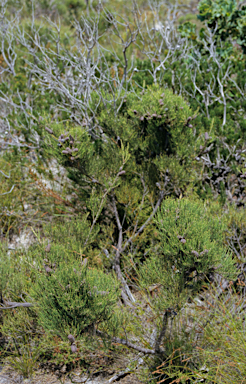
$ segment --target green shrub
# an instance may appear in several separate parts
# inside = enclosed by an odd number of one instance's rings
[[[114,307],[118,298],[118,284],[115,279],[101,271],[86,268],[77,263],[69,264],[60,262],[52,272],[40,271],[34,289],[33,297],[37,300],[39,321],[46,330],[51,331],[65,339],[70,333],[76,337],[80,337],[85,333],[93,332],[96,327],[102,323],[110,320],[113,315]]]
[[[152,183],[152,190],[155,183],[160,180],[160,172],[164,180],[167,168],[177,187],[189,182],[189,165],[194,160],[196,152],[201,144],[201,137],[202,129],[195,131],[196,125],[195,114],[181,96],[174,95],[171,90],[163,88],[158,85],[150,86],[140,94],[135,95],[131,94],[127,97],[117,118],[115,118],[113,113],[99,110],[98,119],[106,135],[115,140],[118,136],[123,142],[128,144],[131,157],[128,164],[129,170],[136,170],[144,169],[148,178],[148,183]]]
[[[155,222],[160,233],[161,243],[160,253],[152,255],[140,268],[141,283],[145,286],[158,283],[161,287],[161,294],[154,304],[161,308],[169,307],[176,308],[181,308],[189,296],[198,292],[203,284],[207,282],[207,279],[211,278],[214,272],[220,273],[225,277],[229,279],[235,278],[236,274],[236,267],[231,255],[226,249],[223,244],[223,234],[224,226],[220,219],[212,216],[208,214],[202,202],[198,200],[190,200],[186,198],[175,200],[171,198],[167,198],[163,203],[161,208],[156,217]]]
[[[211,215],[202,202],[196,199],[180,199],[166,198],[155,218],[155,223],[158,229],[160,238],[160,246],[157,252],[151,254],[145,262],[138,268],[139,284],[145,293],[146,301],[149,307],[148,320],[163,338],[162,343],[163,352],[156,355],[155,366],[152,370],[157,377],[167,383],[171,383],[173,379],[177,379],[193,378],[192,372],[202,365],[203,360],[199,357],[199,353],[193,353],[195,347],[200,345],[198,341],[199,330],[195,325],[192,315],[186,318],[185,311],[186,306],[194,299],[204,286],[209,287],[211,278],[218,273],[228,279],[234,279],[237,273],[235,263],[231,255],[223,245],[223,232],[225,225],[218,217]],[[192,358],[186,360],[191,354]]]
[[[53,134],[43,130],[43,157],[54,157],[67,169],[69,178],[73,181],[78,199],[76,205],[87,212],[88,222],[92,224],[95,219],[100,228],[100,249],[107,249],[116,244],[118,231],[112,210],[112,196],[115,196],[120,217],[125,217],[123,224],[124,230],[124,241],[134,234],[136,222],[139,227],[147,220],[152,211],[151,204],[157,201],[161,188],[166,193],[180,195],[181,191],[185,193],[193,182],[194,175],[192,165],[195,160],[196,154],[204,140],[203,129],[195,129],[196,125],[194,114],[182,97],[175,95],[169,90],[156,85],[147,88],[143,94],[128,95],[117,116],[112,111],[105,109],[102,103],[98,108],[97,123],[104,133],[101,137],[100,130],[96,130],[97,138],[92,137],[85,128],[69,124],[53,123],[45,121],[41,124]],[[135,248],[140,247],[135,254],[141,256],[152,243],[157,241],[153,235],[154,228],[149,226],[135,241]],[[98,98],[93,94],[92,101],[96,103]],[[148,188],[149,193],[143,195],[144,188]],[[104,261],[107,266],[109,261],[104,257]],[[93,102],[91,107],[93,111]]]
[[[207,373],[204,377],[214,382],[233,383],[238,384],[244,382],[246,373],[245,367],[246,361],[245,353],[246,351],[245,326],[245,321],[244,314],[242,310],[244,300],[237,295],[228,299],[220,299],[214,303],[215,309],[211,306],[209,309],[213,314],[205,328],[201,344],[201,349],[199,350],[200,358],[202,358],[207,369]]]
[[[218,0],[214,1],[208,0],[201,0],[198,7],[199,13],[198,18],[202,21],[208,21],[208,25],[214,30],[216,29],[216,34],[218,38],[224,41],[230,37],[237,39],[237,43],[242,46],[244,54],[246,54],[246,43],[245,39],[246,31],[246,7],[242,5],[239,10],[238,5],[236,0]]]
[[[186,307],[192,316],[193,321],[189,331],[191,337],[190,346],[194,346],[188,350],[187,345],[177,349],[170,353],[169,357],[156,369],[155,373],[164,377],[163,383],[168,383],[172,380],[173,383],[187,382],[196,383],[202,382],[215,383],[244,383],[245,375],[245,334],[244,329],[245,325],[245,317],[243,309],[244,305],[244,298],[236,293],[231,287],[225,292],[219,296],[216,287],[210,287],[210,289]],[[177,321],[184,321],[184,317]]]
[[[83,104],[88,95],[80,91],[80,69],[84,70],[80,43],[77,34],[69,25],[71,19],[86,10],[86,1],[68,0],[62,2],[43,0],[37,4],[36,13],[50,14],[53,20],[61,13],[63,22],[59,33],[47,25],[28,19],[33,5],[22,0],[24,12],[20,17],[26,38],[26,47],[21,45],[20,30],[6,35],[6,42],[13,37],[13,48],[16,52],[15,75],[4,72],[0,87],[1,97],[10,97],[12,106],[8,113],[9,124],[23,134],[36,153],[35,163],[31,162],[32,148],[6,153],[0,163],[0,169],[7,173],[11,171],[10,179],[0,175],[0,193],[7,191],[15,184],[12,194],[4,195],[1,222],[4,235],[13,227],[19,229],[18,215],[26,225],[36,223],[42,228],[40,233],[51,241],[51,250],[44,249],[42,238],[27,252],[16,252],[7,257],[7,249],[0,258],[1,285],[0,292],[3,299],[21,300],[29,295],[37,304],[33,309],[18,308],[2,315],[1,331],[9,340],[13,353],[15,340],[19,339],[22,356],[16,355],[16,369],[22,364],[27,376],[29,359],[33,358],[31,343],[41,344],[39,337],[50,343],[50,351],[42,345],[44,356],[61,363],[74,361],[75,357],[69,352],[68,333],[75,336],[79,354],[86,350],[84,340],[93,339],[97,330],[104,333],[104,346],[113,334],[137,340],[157,356],[153,364],[180,347],[184,353],[191,353],[193,340],[183,328],[173,327],[174,316],[183,322],[182,309],[217,272],[229,279],[236,275],[236,262],[244,262],[242,243],[245,237],[243,214],[235,210],[232,214],[238,215],[237,220],[230,218],[219,219],[214,212],[221,214],[221,206],[239,196],[240,204],[244,204],[244,141],[246,131],[244,89],[246,75],[243,54],[231,44],[234,38],[245,49],[245,8],[238,9],[234,1],[200,1],[200,21],[195,26],[191,14],[179,28],[180,37],[187,39],[187,51],[176,51],[177,56],[167,49],[159,31],[148,30],[149,40],[143,22],[141,32],[125,51],[129,64],[131,55],[138,56],[127,75],[132,81],[118,90],[116,79],[122,80],[124,61],[121,45],[111,38],[113,24],[109,13],[97,14],[95,1],[89,9],[101,37],[87,55],[87,73],[96,66],[96,73],[91,84],[90,105]],[[58,192],[43,185],[43,176],[53,182],[56,176],[45,169],[53,158],[64,167],[71,182],[64,184]],[[159,38],[163,45],[159,52],[159,60],[167,59],[156,77],[157,83],[151,73],[158,64],[154,51]],[[124,42],[129,38],[128,29],[133,28],[133,15],[118,26]],[[120,289],[126,305],[124,294],[133,301],[134,311],[123,310],[119,301]],[[197,31],[205,20],[215,32],[215,22],[219,25],[212,44],[206,28]],[[204,199],[222,203],[210,210],[193,197],[197,194]],[[67,70],[71,71],[77,86],[62,81]],[[26,199],[33,210],[31,220],[25,210]],[[234,258],[225,247],[225,230]],[[145,39],[149,41],[148,58],[144,57]],[[199,365],[201,359],[197,354],[193,360],[194,366]],[[50,226],[42,227],[46,217],[51,220]],[[156,344],[161,333],[162,352]],[[146,13],[146,20],[151,21],[154,13]],[[36,37],[42,48],[33,48]],[[53,76],[48,85],[46,70]],[[133,293],[129,289],[132,279],[135,283]],[[167,365],[176,376],[170,360]],[[225,93],[226,111],[221,97]],[[108,4],[113,15],[115,5]],[[35,340],[30,336],[32,332],[39,336]],[[107,49],[97,52],[100,44]],[[134,296],[142,295],[139,301],[134,301]],[[162,208],[152,220],[163,200]],[[81,19],[82,30],[87,19]],[[225,341],[225,332],[218,335]],[[236,241],[240,230],[241,242]],[[115,271],[120,284],[114,277]]]
[[[3,362],[9,364],[11,367],[25,378],[33,377],[35,371],[38,367],[41,353],[40,342],[39,338],[42,339],[44,330],[37,326],[37,319],[35,310],[32,308],[19,308],[19,310],[14,309],[10,310],[5,310],[5,314],[3,323],[0,329],[1,332],[6,339],[6,344],[1,352]]]

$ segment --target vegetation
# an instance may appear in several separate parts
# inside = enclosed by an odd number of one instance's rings
[[[246,221],[245,217],[246,179],[246,108],[245,85],[246,78],[245,5],[235,0],[200,0],[197,15],[185,11],[189,4],[160,1],[103,2],[91,1],[12,1],[3,0],[0,11],[0,37],[1,41],[0,70],[0,100],[2,113],[0,123],[0,194],[1,198],[0,297],[0,358],[26,377],[32,377],[38,367],[55,369],[58,375],[67,374],[79,366],[82,372],[102,369],[116,361],[119,354],[129,359],[129,365],[116,377],[135,371],[143,382],[162,383],[241,383],[245,382],[245,345],[244,338],[245,316]],[[17,246],[22,236],[32,238],[31,245]]]

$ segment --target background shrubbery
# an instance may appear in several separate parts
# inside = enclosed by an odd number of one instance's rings
[[[140,379],[150,382],[244,383],[245,349],[243,335],[245,323],[246,218],[245,213],[246,162],[245,155],[246,110],[245,85],[246,76],[245,53],[245,5],[233,0],[201,0],[198,5],[197,14],[185,11],[189,4],[146,1],[129,2],[63,1],[20,2],[2,1],[0,23],[1,54],[0,59],[0,100],[2,113],[0,123],[0,194],[1,198],[0,299],[0,356],[26,377],[32,376],[37,367],[65,367],[67,372],[78,365],[83,370],[89,369],[103,358],[104,366],[117,360],[118,353],[132,358],[137,364],[128,367],[132,372],[137,366]],[[26,233],[33,238],[31,247],[15,248],[14,240]]]

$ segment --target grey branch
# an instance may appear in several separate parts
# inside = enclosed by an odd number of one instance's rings
[[[5,305],[7,306],[2,306],[2,304],[0,304],[0,310],[5,309],[12,309],[18,307],[31,307],[35,304],[26,302],[21,303],[19,302],[15,302],[5,301]]]
[[[124,345],[137,351],[146,354],[152,354],[152,355],[156,354],[155,350],[142,347],[131,342],[127,340],[116,337],[111,337],[108,335],[98,330],[96,330],[96,333],[97,335],[102,337],[103,338],[110,338],[112,342]],[[162,350],[161,352],[163,352]]]
[[[15,186],[16,185],[13,185],[10,190],[11,191],[5,192],[0,194],[1,196],[4,195],[8,194],[12,192]]]

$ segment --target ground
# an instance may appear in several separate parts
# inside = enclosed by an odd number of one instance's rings
[[[110,384],[116,382],[120,384],[139,384],[143,383],[133,374],[130,374],[116,381],[111,381],[114,375],[106,376],[100,376],[93,378],[89,378],[83,375],[82,376],[78,370],[68,376],[57,378],[57,376],[53,374],[45,374],[41,371],[37,372],[33,379],[24,379],[10,368],[5,366],[2,371],[0,366],[0,384],[62,384],[71,384],[75,383],[96,384]]]

